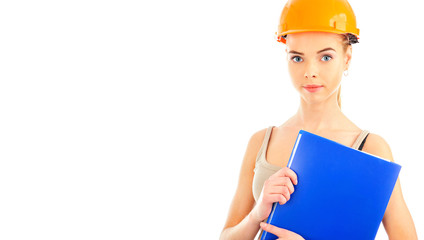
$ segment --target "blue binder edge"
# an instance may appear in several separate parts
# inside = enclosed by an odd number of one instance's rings
[[[324,139],[324,140],[332,142],[339,145],[343,147],[349,148],[362,153],[367,154],[385,161],[391,164],[396,165],[400,167],[402,167],[402,166],[394,162],[391,162],[390,160],[382,158],[382,157],[368,153],[345,145],[332,140],[315,134],[304,130],[300,130],[298,134],[306,134],[315,135],[317,137]],[[288,165],[289,169],[291,165],[290,166]],[[296,143],[297,145],[297,142]]]

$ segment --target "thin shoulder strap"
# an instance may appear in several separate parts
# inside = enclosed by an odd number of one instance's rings
[[[257,155],[256,162],[259,160],[262,155],[264,151],[264,148],[266,151],[268,144],[269,140],[272,130],[272,128],[275,126],[269,126],[266,132],[263,142],[259,151]]]
[[[361,145],[362,144],[364,139],[367,137],[370,132],[371,131],[365,130],[363,130],[359,135],[356,140],[354,144],[353,143],[352,148],[356,149],[358,150]]]

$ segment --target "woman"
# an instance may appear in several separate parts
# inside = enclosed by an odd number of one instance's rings
[[[273,202],[284,204],[289,201],[298,177],[292,170],[286,167],[298,133],[302,129],[359,150],[393,161],[392,153],[388,144],[381,136],[361,129],[350,120],[341,112],[340,93],[340,85],[343,72],[348,70],[352,55],[352,44],[358,42],[359,31],[356,27],[355,16],[347,0],[289,0],[282,12],[277,36],[277,40],[286,44],[288,68],[293,85],[300,95],[300,104],[297,112],[283,124],[277,127],[272,126],[254,133],[250,138],[241,168],[237,190],[230,207],[229,214],[220,239],[253,239],[260,229],[273,233],[281,239],[304,239],[299,234],[264,223],[271,210]],[[402,194],[400,182],[398,178],[382,221],[389,239],[418,239],[413,221]]]

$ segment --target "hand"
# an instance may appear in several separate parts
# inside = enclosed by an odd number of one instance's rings
[[[269,177],[265,182],[261,193],[258,202],[252,211],[252,215],[256,221],[261,222],[267,218],[271,212],[273,203],[278,202],[282,205],[286,203],[290,198],[290,194],[294,193],[294,188],[293,183],[297,186],[297,176],[295,172],[289,168],[284,167]]]
[[[285,229],[283,229],[273,225],[265,223],[266,222],[262,222],[261,221],[260,226],[263,230],[273,234],[277,236],[279,240],[305,240],[303,237],[296,233]]]

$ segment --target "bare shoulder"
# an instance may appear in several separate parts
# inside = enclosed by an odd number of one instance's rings
[[[264,128],[262,129],[257,131],[252,134],[249,140],[248,147],[246,151],[252,155],[256,156],[256,155],[259,151],[262,145],[267,129],[268,128]]]
[[[244,173],[242,174],[252,173],[260,150],[266,134],[267,128],[263,128],[263,129],[257,131],[252,134],[249,139],[247,147],[245,151],[245,155],[243,161],[243,167],[241,168],[246,170],[242,172]]]
[[[265,128],[261,129],[253,133],[253,135],[251,137],[251,141],[253,141],[257,144],[261,145],[264,139],[266,132],[268,128]]]
[[[381,136],[375,133],[369,133],[363,148],[362,150],[365,152],[375,155],[388,160],[392,162],[394,162],[391,149],[389,145],[385,139]]]

